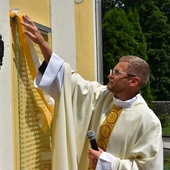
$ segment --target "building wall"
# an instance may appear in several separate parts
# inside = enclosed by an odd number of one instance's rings
[[[10,26],[8,8],[9,10],[9,2],[6,0],[1,0],[0,3],[0,11],[1,15],[0,20],[0,33],[4,42],[4,50],[3,65],[1,66],[0,75],[0,126],[0,169],[5,170],[12,170],[13,168],[13,156],[14,158],[13,149],[13,145],[14,139],[13,141],[12,113],[12,95],[11,74],[11,66],[10,49],[11,45],[10,40]]]
[[[53,50],[67,62],[70,63],[71,67],[79,73],[85,78],[91,80],[96,80],[95,72],[96,66],[95,67],[96,48],[95,43],[96,38],[94,33],[96,25],[95,24],[95,1],[83,0],[82,3],[76,3],[72,0],[54,1],[49,2],[44,0],[43,1],[39,0],[34,1],[34,0],[27,1],[19,0],[16,1],[10,0],[10,9],[15,8],[19,8],[19,14],[21,15],[26,14],[31,17],[34,21],[44,25],[52,28],[52,46]]]
[[[56,0],[52,0],[51,3],[51,18],[52,38],[52,45],[53,51],[57,54],[62,58],[68,63],[71,65],[72,69],[76,70],[76,50],[75,31],[75,23],[74,4],[74,0],[61,0],[63,1]]]
[[[51,27],[51,23],[50,18],[51,20],[51,14],[50,1],[44,0],[31,0],[27,1],[19,0],[9,0],[9,9],[18,8],[19,8],[19,10],[18,14],[21,15],[25,14],[31,17],[34,21],[46,26]]]
[[[95,12],[94,14],[95,8],[95,1],[84,0],[82,3],[76,4],[75,5],[75,12],[76,32],[76,46],[77,60],[76,67],[78,72],[86,79],[91,80],[95,80],[95,61],[96,55],[95,57],[96,47],[96,42],[95,33],[94,31],[96,27],[95,22],[95,16],[94,18]]]
[[[95,25],[95,1],[84,0],[80,3],[76,3],[72,0],[65,0],[61,1],[52,1],[51,9],[52,15],[51,14],[52,22],[52,42],[53,50],[67,62],[71,65],[72,69],[77,71],[80,75],[86,79],[91,80],[96,80],[95,72],[96,68],[95,58],[96,58],[95,50],[96,48]]]
[[[52,41],[48,39],[49,45],[51,45],[54,51],[60,56],[67,62],[70,63],[71,67],[76,70],[85,78],[91,80],[95,80],[96,78],[95,74],[96,66],[96,54],[95,15],[95,1],[83,0],[82,3],[77,4],[72,0],[61,0],[63,1],[55,0],[48,1],[44,0],[31,0],[27,1],[19,0],[0,0],[0,10],[1,14],[0,21],[0,34],[2,35],[5,45],[5,56],[3,61],[3,65],[0,71],[0,106],[1,110],[0,119],[0,169],[8,169],[12,170],[15,169],[19,170],[19,162],[17,162],[18,152],[19,147],[16,140],[18,133],[15,129],[15,126],[17,126],[15,118],[18,114],[15,109],[17,108],[16,95],[17,91],[14,84],[17,81],[12,77],[17,73],[14,73],[14,47],[14,43],[15,39],[12,39],[11,32],[10,22],[9,17],[9,11],[15,8],[19,9],[18,14],[19,15],[27,14],[29,16],[36,22],[47,27],[51,27],[52,31]],[[40,52],[37,46],[37,51],[40,55]]]

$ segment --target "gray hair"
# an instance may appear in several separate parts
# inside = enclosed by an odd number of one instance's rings
[[[136,76],[140,78],[140,80],[139,84],[140,88],[143,88],[145,86],[149,79],[150,75],[150,71],[148,63],[144,60],[139,57],[130,55],[126,56],[124,56],[119,59],[119,62],[127,62],[128,64],[128,73]]]

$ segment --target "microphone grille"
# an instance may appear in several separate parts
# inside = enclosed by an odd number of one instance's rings
[[[89,140],[95,139],[95,132],[93,130],[89,130],[87,133],[87,136]]]

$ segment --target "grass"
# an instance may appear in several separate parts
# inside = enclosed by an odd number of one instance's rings
[[[162,134],[163,136],[166,135],[164,136],[169,135],[170,137],[170,115],[168,114],[160,114],[162,115],[158,115],[159,120],[160,119],[162,126]],[[170,170],[170,158],[168,157],[169,158],[164,158],[164,170]]]
[[[166,127],[162,128],[162,134],[165,135],[170,135],[170,126],[168,127]]]
[[[170,170],[170,159],[165,159],[164,162],[164,170]]]
[[[170,158],[165,158],[164,161],[164,170],[170,170]],[[170,127],[166,127],[162,128],[162,131],[163,135],[170,135]]]
[[[168,114],[162,114],[158,115],[159,120],[160,119],[162,127],[162,134],[165,135],[170,135],[170,115]]]

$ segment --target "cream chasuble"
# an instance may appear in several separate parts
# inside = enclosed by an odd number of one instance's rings
[[[70,66],[64,62],[64,77],[63,84],[60,96],[58,100],[56,100],[54,121],[53,125],[52,146],[52,170],[88,170],[89,161],[87,155],[87,151],[90,146],[86,135],[87,131],[91,129],[95,131],[97,137],[99,134],[100,126],[105,118],[110,109],[113,102],[113,94],[107,90],[104,86],[96,82],[85,81],[81,76],[75,73],[72,73]],[[163,170],[163,158],[162,135],[162,131],[160,122],[153,112],[148,107],[141,95],[137,99],[130,108],[123,109],[113,129],[109,138],[106,151],[102,154],[109,154],[113,162],[109,165],[107,170],[139,170],[143,169],[148,170]],[[98,162],[104,161],[103,159]],[[45,76],[45,72],[43,76]]]

